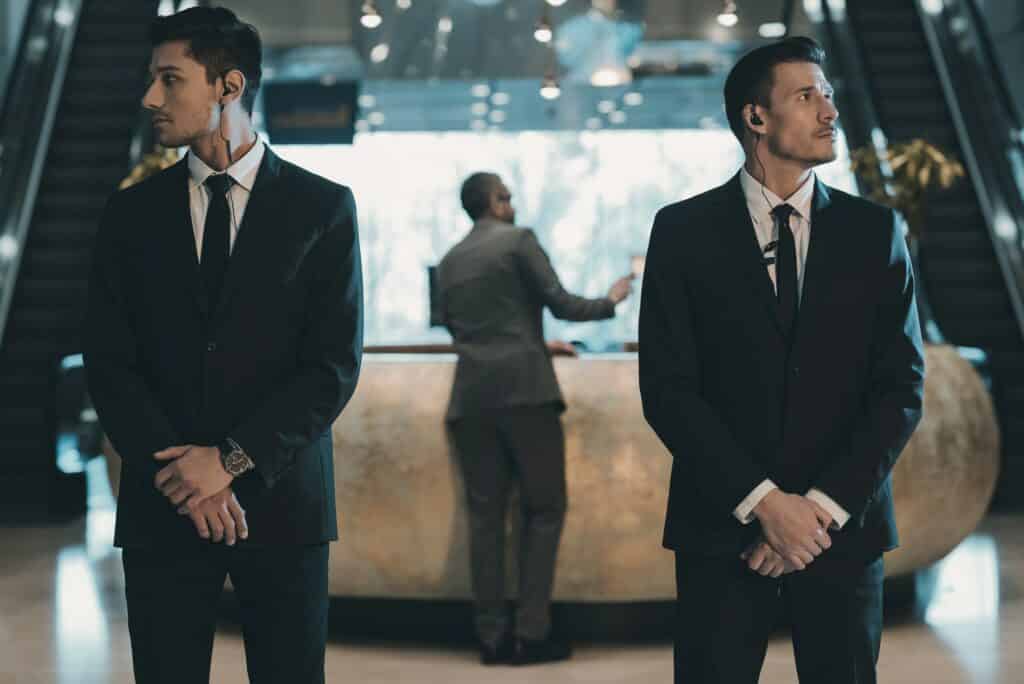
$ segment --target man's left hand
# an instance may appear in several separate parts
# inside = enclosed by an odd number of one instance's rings
[[[796,567],[787,561],[770,546],[764,538],[759,538],[746,549],[740,556],[747,564],[751,570],[763,576],[775,578],[797,571]]]
[[[157,461],[171,461],[169,465],[161,469],[156,475],[154,485],[176,506],[184,505],[193,510],[204,500],[229,486],[234,478],[223,468],[219,450],[215,447],[206,447],[191,445],[169,447],[153,455]]]

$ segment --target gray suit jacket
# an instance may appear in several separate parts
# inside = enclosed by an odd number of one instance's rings
[[[533,231],[490,219],[477,221],[468,235],[448,252],[441,262],[438,272],[441,314],[453,337],[458,360],[447,417],[451,421],[466,416],[511,406],[527,406],[551,403],[564,404],[544,338],[542,313],[546,305],[558,319],[580,321],[607,319],[615,315],[615,305],[607,298],[589,299],[572,295],[563,288],[545,252],[539,244]]]

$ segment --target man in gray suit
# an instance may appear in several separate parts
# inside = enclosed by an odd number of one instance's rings
[[[458,359],[447,418],[465,479],[470,517],[472,578],[476,610],[476,627],[483,664],[526,664],[562,660],[570,656],[569,644],[556,641],[550,634],[550,602],[556,556],[566,508],[564,440],[560,417],[565,408],[550,357],[551,351],[568,351],[565,344],[545,345],[542,312],[547,306],[558,319],[578,321],[614,318],[616,305],[631,294],[631,275],[614,282],[606,297],[591,300],[567,293],[532,230],[515,226],[510,191],[495,173],[475,173],[463,183],[460,201],[475,224],[469,234],[446,254],[438,270],[441,314],[453,337]],[[519,475],[523,520],[520,548],[518,604],[513,635],[505,609],[504,560],[506,497],[511,473]]]

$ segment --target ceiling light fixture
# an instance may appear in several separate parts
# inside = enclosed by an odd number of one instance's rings
[[[737,6],[735,1],[731,0],[725,0],[723,4],[723,9],[716,19],[721,26],[728,28],[734,27],[738,22]]]
[[[630,91],[623,96],[623,102],[628,106],[634,107],[643,104],[644,98],[641,93],[634,91]]]
[[[760,25],[758,31],[759,35],[764,38],[780,38],[786,35],[787,29],[786,24],[779,22],[768,22]]]
[[[371,30],[380,26],[382,22],[382,18],[377,8],[374,0],[366,0],[362,6],[361,24],[366,28]]]
[[[541,17],[538,21],[535,27],[534,36],[537,41],[543,44],[549,44],[553,37],[553,26],[547,10],[545,9]]]
[[[550,100],[556,99],[561,95],[561,90],[557,79],[553,73],[549,73],[543,78],[539,93],[543,99]]]

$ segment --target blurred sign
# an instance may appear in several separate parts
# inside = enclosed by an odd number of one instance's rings
[[[319,81],[280,81],[265,83],[263,96],[264,110],[267,132],[272,142],[279,144],[352,144],[357,113],[358,81],[344,81],[326,84]]]

